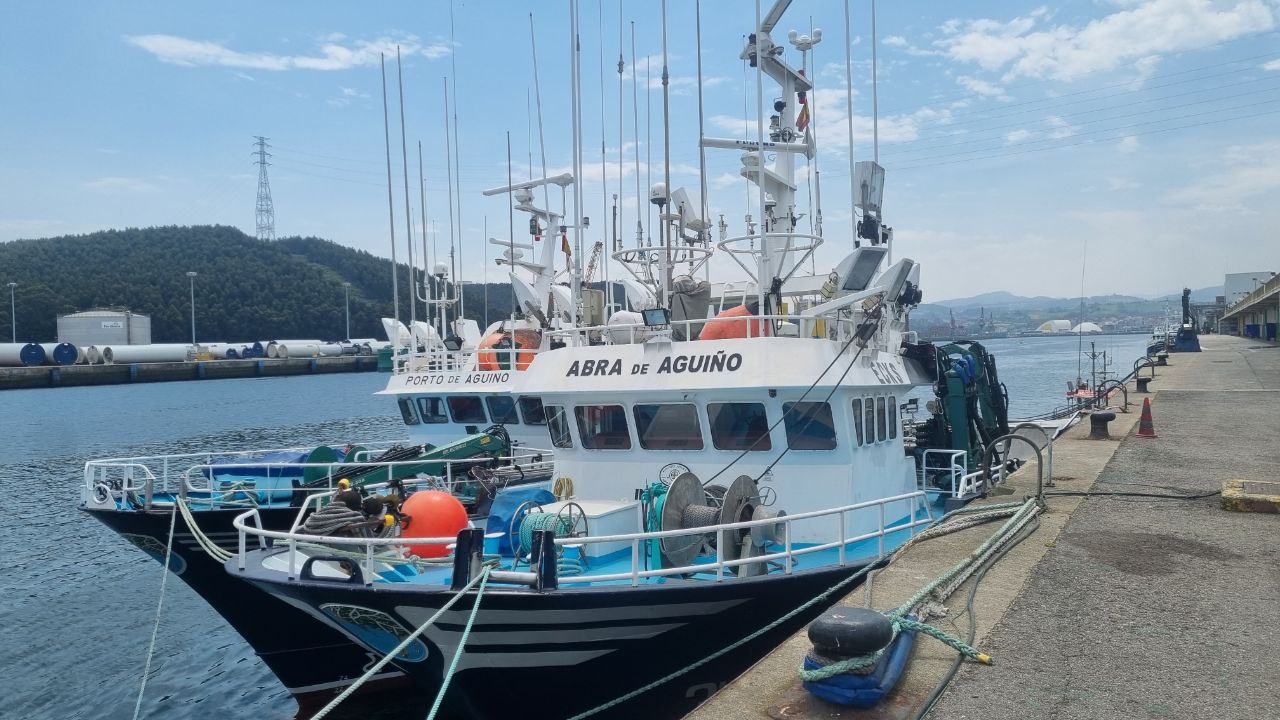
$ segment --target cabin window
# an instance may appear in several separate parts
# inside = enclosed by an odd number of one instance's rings
[[[863,416],[863,420],[865,435],[865,444],[869,445],[875,442],[875,428],[876,428],[874,398],[865,398],[863,402],[864,409]]]
[[[788,448],[795,450],[830,450],[836,447],[835,432],[831,408],[828,402],[798,402],[783,404],[784,424],[786,429]]]
[[[573,443],[568,421],[563,407],[547,405],[545,409],[545,418],[553,447],[558,448],[573,448]]]
[[[419,420],[415,413],[410,399],[402,397],[397,400],[403,420],[406,425],[415,425],[419,424]]]
[[[492,422],[502,424],[519,424],[520,420],[517,413],[514,399],[508,395],[493,395],[485,398]]]
[[[483,404],[479,396],[448,396],[448,403],[453,422],[461,424],[487,423]]]
[[[430,424],[445,423],[449,422],[443,399],[439,397],[421,397],[417,399],[418,410],[423,423]]]
[[[886,402],[885,397],[876,397],[877,441],[885,441],[887,437]]]
[[[862,399],[857,398],[852,401],[852,415],[855,433],[856,446],[860,446],[864,444],[863,435]]]
[[[521,396],[518,401],[519,408],[525,424],[532,425],[541,425],[547,422],[542,402],[539,397]]]
[[[767,451],[771,449],[771,442],[765,406],[760,403],[708,403],[707,410],[713,444],[719,450],[740,450]]]
[[[625,409],[619,405],[591,405],[574,407],[579,433],[585,449],[631,449],[631,440],[627,425]]]
[[[679,404],[651,404],[634,406],[633,411],[639,443],[642,448],[652,450],[702,450],[704,445],[701,434],[696,406],[692,404],[683,403]]]
[[[898,406],[896,396],[890,396],[887,409],[888,415],[888,435],[891,440],[897,437],[899,425],[898,412]]]

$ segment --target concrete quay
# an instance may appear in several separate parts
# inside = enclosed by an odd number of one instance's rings
[[[239,378],[299,375],[346,372],[371,372],[377,370],[378,358],[373,356],[342,356],[334,357],[272,359],[248,359],[205,361],[22,367],[0,367],[0,389],[37,388]]]
[[[1209,494],[1231,479],[1273,480],[1280,465],[1280,348],[1254,340],[1214,335],[1201,337],[1202,353],[1171,355],[1169,367],[1158,368],[1147,397],[1129,386],[1130,410],[1111,423],[1112,440],[1089,440],[1085,421],[1054,443],[1054,483],[1039,528],[988,571],[974,599],[975,646],[994,657],[992,667],[966,662],[927,717],[960,720],[1146,718],[1274,719],[1280,716],[1280,515],[1225,512],[1216,496],[1172,499],[1100,493]],[[796,674],[810,643],[801,631],[690,714],[693,719],[914,718],[953,664],[956,652],[929,638],[918,638],[912,661],[895,691],[875,709],[861,711],[830,705],[807,694]],[[841,600],[841,604],[886,609],[901,603],[922,585],[954,565],[996,530],[993,523],[921,543]],[[972,585],[967,583],[947,602],[947,616],[930,622],[962,638],[968,634],[970,619],[963,612]],[[1135,433],[1142,398],[1151,397],[1157,438],[1138,438]],[[1015,497],[1034,494],[1035,468],[1033,462],[1008,478]],[[979,502],[1009,501],[1006,494]]]

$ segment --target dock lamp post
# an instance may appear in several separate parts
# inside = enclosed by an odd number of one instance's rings
[[[190,281],[190,303],[191,325],[191,342],[194,347],[196,344],[195,317],[194,292],[194,280],[197,275],[195,271],[188,271],[186,274]]]
[[[342,284],[344,291],[345,321],[346,332],[345,335],[345,339],[349,341],[351,333],[350,332],[349,294],[350,282],[343,282]]]
[[[11,342],[16,343],[16,306],[14,298],[14,294],[17,283],[12,281],[7,284],[10,290],[11,300]]]

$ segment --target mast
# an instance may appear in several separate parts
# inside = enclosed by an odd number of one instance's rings
[[[406,238],[410,286],[409,319],[411,328],[416,319],[416,301],[415,294],[412,289],[413,285],[414,271],[412,228],[408,179],[408,168],[404,106],[403,79],[400,48],[397,44],[397,75],[399,90],[399,106],[401,127],[403,179],[405,204]]]
[[[758,227],[761,254],[757,269],[757,314],[767,314],[765,303],[765,285],[771,263],[771,254],[767,239],[767,230],[769,218],[766,208],[766,191],[763,177],[764,165],[763,59],[759,51],[762,37],[761,8],[760,0],[755,0],[755,33],[749,50],[755,52],[755,58],[757,89],[757,144],[755,149],[756,179],[758,190],[760,215]]]
[[[459,127],[457,113],[458,105],[456,96],[458,81],[456,65],[457,47],[454,30],[454,9],[452,0],[450,0],[450,50],[451,73],[454,80],[452,96],[453,142],[453,163],[455,171],[453,176],[454,194],[459,225],[456,232],[457,240],[458,268],[462,267],[463,257],[461,196],[459,152],[460,154]],[[460,275],[454,270],[453,280],[456,287],[456,298],[459,304],[455,319],[465,319],[465,294]]]
[[[638,67],[636,59],[635,24],[632,20],[631,25],[632,88],[633,110],[633,138],[634,164],[636,191],[635,195],[636,207],[636,248],[643,246],[644,227],[640,210],[644,206],[644,202],[640,179],[639,147],[638,98],[638,79],[637,75]]]
[[[422,245],[423,278],[425,287],[430,267],[430,259],[428,255],[428,247],[426,234],[427,222],[427,205],[425,199],[425,178],[422,154],[422,142],[418,141],[419,186],[421,215],[420,226],[420,234]],[[414,280],[413,294],[415,298],[414,302],[420,299],[426,302],[428,298],[419,294],[419,288]],[[424,309],[424,316],[430,325],[430,306],[426,305]]]
[[[575,178],[581,177],[582,163],[581,136],[580,48],[578,0],[570,0],[571,43],[570,47],[571,75],[572,119],[571,126],[573,151],[572,156],[573,173]],[[581,297],[582,265],[581,266],[583,209],[581,187],[580,183],[575,183],[572,194],[573,220],[572,226],[574,237],[571,276],[571,291],[573,296],[572,321],[575,326],[580,324],[578,305]]]
[[[398,329],[399,317],[398,270],[395,239],[391,160],[389,140],[389,118],[386,89],[385,68],[385,54],[380,53],[380,58],[384,112],[384,139],[387,174],[387,190],[389,214],[389,223],[391,242],[393,313],[393,317],[397,325],[394,338],[389,338],[393,346],[393,351],[397,357],[400,341],[400,334]]]
[[[698,111],[698,128],[699,138],[705,137],[704,124],[704,104],[701,39],[701,23],[700,0],[695,0],[695,15],[697,71]],[[704,228],[699,230],[699,239],[705,241],[703,234],[708,226],[707,221],[708,210],[707,193],[707,180],[705,146],[699,141],[699,148],[700,218]]]
[[[449,242],[450,269],[451,283],[456,276],[456,270],[454,248],[454,232],[455,224],[453,193],[453,162],[452,145],[450,137],[449,92],[448,78],[446,76],[443,80],[443,90],[446,150],[448,199],[450,227]],[[447,305],[442,305],[446,323],[448,309]],[[442,330],[441,337],[445,336]]]
[[[849,170],[850,212],[856,212],[857,199],[856,195],[853,123],[851,46],[852,42],[850,26],[849,0],[844,0],[844,33],[846,100],[846,112],[848,149],[847,153]],[[852,236],[855,250],[861,245],[856,229],[856,219],[853,219]]]
[[[663,216],[671,212],[670,163],[669,85],[669,76],[667,46],[667,20],[666,16],[667,2],[662,0],[661,7],[662,29],[662,53],[663,121],[664,163],[663,199],[659,211],[660,229],[662,246],[660,269],[661,277],[659,305],[668,308],[671,283],[671,241],[670,224]]]

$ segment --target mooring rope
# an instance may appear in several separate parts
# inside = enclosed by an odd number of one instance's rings
[[[464,632],[463,639],[455,656],[454,666],[463,648],[487,581],[491,567],[485,565],[480,573],[456,593],[430,617],[375,663],[359,678],[345,689],[312,717],[311,720],[321,720],[369,679],[389,663],[423,633],[441,616],[464,596],[472,588],[479,585],[471,617]],[[436,706],[443,696],[443,691],[448,688],[447,681],[452,675],[454,668],[452,664],[446,681],[437,697]]]
[[[934,626],[908,616],[919,606],[932,597],[943,602],[989,557],[1043,510],[1034,497],[1017,504],[1020,506],[999,529],[964,559],[922,587],[901,605],[884,613],[890,620],[892,628],[891,640],[885,647],[871,653],[835,661],[814,669],[800,668],[799,676],[805,682],[822,681],[841,674],[863,671],[875,665],[888,650],[902,630],[921,632],[942,642],[968,657],[984,664],[991,664],[991,658],[962,640]],[[977,518],[994,514],[985,512],[990,506],[979,506],[973,512]]]
[[[170,575],[169,566],[178,511],[176,505],[171,510],[170,524],[162,568],[162,578],[157,603],[155,620],[146,657],[142,676],[133,714],[133,720],[138,720],[147,684],[158,636],[161,619],[161,615],[168,577]]]
[[[185,500],[180,497],[175,497],[175,504],[181,513],[196,542],[211,558],[224,563],[235,555],[220,547],[201,530]]]

